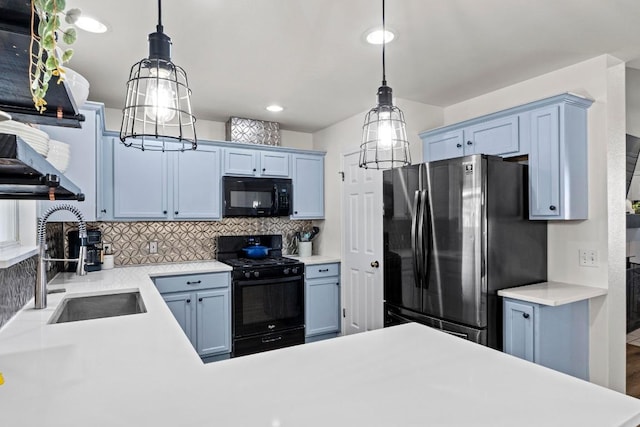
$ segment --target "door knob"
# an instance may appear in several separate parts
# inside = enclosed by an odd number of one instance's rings
[[[370,264],[372,268],[379,268],[379,263],[376,259],[376,261],[371,262],[371,264]]]

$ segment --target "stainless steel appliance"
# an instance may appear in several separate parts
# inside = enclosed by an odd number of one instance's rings
[[[292,181],[288,179],[254,178],[250,177],[228,177],[223,177],[224,209],[224,217],[287,216],[291,215],[292,205]]]
[[[260,235],[258,236],[219,236],[218,241],[218,260],[232,266],[232,329],[233,343],[232,356],[235,357],[305,343],[304,308],[304,264],[294,259],[282,257],[282,235]],[[270,248],[267,255],[259,258],[247,258],[253,252],[243,250],[254,246],[264,246]]]
[[[502,312],[496,290],[547,280],[547,222],[528,220],[528,195],[527,166],[484,155],[475,155],[383,171],[384,227],[384,277],[385,325],[414,321],[441,329],[446,332],[498,349],[502,347]]]
[[[86,247],[86,258],[84,266],[85,271],[89,272],[101,270],[102,260],[103,260],[102,245],[102,238],[100,230],[87,230]],[[82,245],[78,230],[72,230],[67,233],[68,239],[68,258],[78,258],[80,247]],[[77,263],[69,261],[67,271],[76,271]]]

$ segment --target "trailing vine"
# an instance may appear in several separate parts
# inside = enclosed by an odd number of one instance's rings
[[[30,64],[29,75],[30,89],[35,108],[41,113],[45,112],[47,103],[45,97],[48,90],[50,81],[57,76],[56,84],[60,84],[64,79],[65,70],[62,65],[70,60],[73,55],[73,49],[67,48],[59,57],[56,51],[59,36],[66,45],[72,45],[78,37],[75,28],[71,27],[65,29],[61,28],[61,15],[65,15],[65,22],[72,25],[80,14],[80,9],[71,9],[65,13],[66,0],[31,0],[31,21]],[[38,27],[34,30],[36,16],[38,20]]]

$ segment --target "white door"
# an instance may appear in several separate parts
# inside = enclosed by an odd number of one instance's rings
[[[383,216],[382,195],[382,171],[359,168],[359,152],[343,155],[344,182],[343,187],[343,251],[344,256],[343,275],[343,330],[346,335],[381,328],[383,324],[383,239],[382,220]]]

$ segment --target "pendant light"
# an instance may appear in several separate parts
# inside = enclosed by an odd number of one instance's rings
[[[393,105],[391,88],[387,86],[385,64],[385,47],[386,41],[383,37],[382,50],[382,84],[377,91],[378,105],[370,110],[365,117],[362,140],[360,147],[359,167],[363,168],[384,169],[402,166],[410,164],[410,155],[406,132],[406,128],[403,111]],[[385,17],[385,0],[382,0],[382,11],[383,33],[386,34]]]
[[[195,150],[197,146],[194,117],[191,108],[191,91],[188,86],[187,76],[184,70],[171,62],[171,38],[164,33],[161,18],[161,0],[158,0],[158,24],[154,33],[148,34],[149,56],[132,66],[127,84],[127,91],[120,134],[120,139],[125,146],[143,150],[162,151],[176,151]]]

